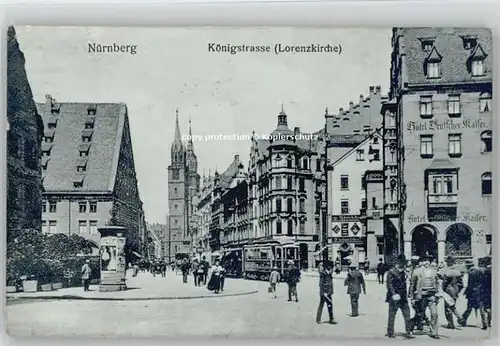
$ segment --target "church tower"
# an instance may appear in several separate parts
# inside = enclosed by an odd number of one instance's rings
[[[189,227],[191,216],[194,210],[193,201],[193,197],[199,192],[200,184],[200,175],[197,173],[198,163],[196,155],[194,151],[194,147],[192,137],[192,133],[191,120],[189,120],[189,136],[187,145],[186,156],[187,185],[187,204],[188,226],[186,237],[192,238],[191,237],[190,231]]]
[[[168,236],[169,242],[167,253],[170,261],[175,259],[175,255],[180,252],[186,252],[183,245],[184,238],[186,238],[187,233],[188,191],[186,163],[186,152],[183,144],[181,138],[178,115],[178,110],[176,110],[176,119],[174,140],[171,146],[171,164],[168,168],[169,214]]]

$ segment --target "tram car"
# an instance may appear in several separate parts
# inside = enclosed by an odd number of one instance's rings
[[[267,241],[269,242],[258,243],[250,245],[245,245],[243,248],[243,277],[247,279],[261,280],[266,281],[268,280],[273,267],[276,267],[282,279],[283,280],[288,261],[293,261],[295,266],[300,269],[299,247],[293,243],[282,243],[278,241]]]
[[[243,277],[243,247],[233,248],[223,250],[221,254],[221,265],[225,268],[226,272],[226,277],[239,278]]]

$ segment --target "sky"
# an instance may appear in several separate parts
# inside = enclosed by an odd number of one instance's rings
[[[277,116],[282,106],[287,114],[289,128],[300,127],[305,133],[323,128],[325,107],[333,114],[341,107],[349,107],[349,101],[358,102],[360,94],[368,95],[369,85],[381,85],[383,94],[388,93],[391,46],[391,28],[252,28],[161,27],[152,28],[126,27],[16,27],[20,47],[26,57],[26,69],[35,100],[42,103],[48,93],[59,102],[122,102],[127,104],[139,190],[148,222],[164,223],[168,212],[168,166],[170,162],[170,148],[174,137],[176,108],[178,109],[181,134],[187,137],[190,118],[193,135],[199,136],[194,141],[195,152],[198,157],[200,175],[224,171],[237,153],[247,167],[250,148],[249,138],[254,130],[259,137],[276,129]],[[275,44],[290,45],[328,44],[341,47],[341,53],[274,53]],[[272,51],[268,53],[243,52],[235,54],[209,51],[209,43],[239,45],[270,45]],[[102,44],[137,45],[136,54],[124,53],[89,53],[89,43]],[[240,139],[231,141],[219,139],[220,135],[237,135]]]

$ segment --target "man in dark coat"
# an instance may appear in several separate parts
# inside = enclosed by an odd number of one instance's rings
[[[460,321],[461,317],[456,308],[456,302],[460,293],[464,286],[462,273],[459,269],[455,268],[455,259],[450,256],[446,260],[447,266],[441,269],[438,273],[442,283],[442,295],[444,303],[445,316],[448,322],[447,329],[455,329],[455,327],[453,315],[457,316],[458,321]]]
[[[464,294],[467,299],[467,307],[460,321],[459,319],[459,324],[463,326],[467,326],[467,320],[473,310],[479,310],[481,317],[482,329],[488,329],[488,318],[485,309],[484,293],[485,283],[485,269],[474,265],[471,261],[465,265],[468,270],[468,283]]]
[[[190,267],[190,266],[187,260],[185,259],[184,258],[181,264],[181,268],[180,268],[182,273],[183,279],[183,283],[187,283],[187,278]]]
[[[410,318],[410,309],[408,303],[405,268],[406,264],[406,258],[403,253],[397,256],[395,266],[387,272],[387,288],[386,301],[389,305],[387,332],[387,337],[391,338],[395,338],[394,330],[395,318],[398,310],[401,309],[405,323],[406,335],[407,338],[412,338]]]
[[[346,278],[344,282],[344,286],[347,286],[347,292],[350,296],[351,304],[351,317],[355,317],[358,316],[358,306],[359,296],[361,292],[361,287],[366,296],[366,288],[364,279],[361,273],[353,263],[349,267],[349,271]]]
[[[320,264],[319,269],[320,278],[319,280],[320,298],[320,302],[317,310],[316,321],[319,325],[321,322],[321,317],[324,305],[326,303],[329,316],[329,324],[337,324],[334,320],[333,313],[333,305],[332,301],[333,287],[333,277],[332,279],[333,263],[330,261],[325,261],[324,264]]]
[[[380,284],[384,284],[385,266],[381,257],[379,260],[379,262],[377,265],[377,275],[378,283]]]
[[[202,275],[202,279],[203,285],[206,285],[207,281],[207,277],[210,265],[209,264],[204,255],[202,258],[202,262],[201,260],[200,265],[202,267],[203,271],[201,277]]]
[[[288,263],[288,267],[285,273],[285,281],[287,282],[288,286],[288,301],[292,301],[292,296],[295,296],[295,301],[298,302],[297,284],[300,280],[300,276],[301,276],[300,270],[296,267],[295,267],[294,263],[291,259]]]

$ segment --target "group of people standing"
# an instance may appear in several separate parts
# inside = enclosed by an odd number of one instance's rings
[[[299,269],[295,265],[294,260],[289,260],[287,263],[287,267],[283,271],[283,279],[279,272],[277,267],[273,267],[269,277],[270,285],[269,289],[269,293],[273,294],[275,299],[277,296],[277,286],[282,280],[287,283],[288,289],[288,301],[290,302],[294,300],[298,303],[298,298],[297,285],[300,281],[301,277],[301,273]]]
[[[401,309],[405,324],[407,338],[413,338],[413,332],[415,328],[422,331],[426,323],[430,329],[429,336],[435,339],[439,339],[438,330],[438,313],[437,306],[441,297],[444,302],[444,312],[448,323],[446,328],[451,329],[457,328],[454,322],[455,316],[459,325],[464,326],[471,311],[475,309],[480,311],[482,319],[482,330],[491,327],[491,257],[480,259],[477,267],[470,263],[466,264],[468,272],[468,283],[464,293],[468,301],[466,310],[462,315],[457,311],[456,303],[464,286],[462,271],[455,264],[455,260],[452,256],[447,258],[446,265],[439,269],[431,265],[432,257],[427,255],[420,258],[413,258],[409,276],[406,270],[407,263],[405,255],[399,255],[393,268],[387,272],[387,290],[386,301],[389,305],[388,323],[386,336],[394,339],[394,324],[397,311]],[[411,319],[410,315],[410,303],[415,313]],[[430,319],[425,315],[428,309],[430,313]]]

